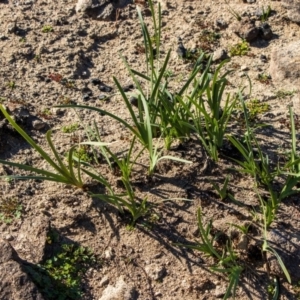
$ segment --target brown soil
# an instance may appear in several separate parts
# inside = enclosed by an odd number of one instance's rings
[[[22,259],[26,259],[18,243],[20,235],[28,234],[21,231],[24,220],[45,215],[49,217],[51,228],[59,234],[59,242],[75,242],[91,249],[100,262],[87,271],[83,283],[84,299],[99,299],[108,284],[114,285],[120,276],[124,277],[126,283],[133,283],[139,299],[211,299],[222,298],[228,284],[228,278],[224,275],[211,271],[210,267],[216,263],[201,252],[181,247],[176,244],[189,245],[201,240],[197,228],[197,210],[201,206],[205,225],[213,219],[213,232],[233,237],[233,247],[238,253],[240,262],[245,266],[237,291],[236,299],[267,299],[269,280],[265,262],[261,254],[262,234],[259,220],[254,220],[252,211],[259,208],[259,200],[256,195],[253,178],[230,169],[237,166],[227,158],[228,151],[221,155],[218,163],[213,163],[195,139],[173,147],[169,154],[193,161],[191,165],[168,161],[161,161],[152,179],[147,176],[147,168],[141,167],[136,168],[132,180],[137,196],[153,205],[146,216],[138,220],[133,231],[127,228],[129,216],[123,216],[113,207],[89,196],[88,192],[51,182],[8,180],[1,179],[2,192],[1,199],[17,199],[22,206],[21,217],[8,224],[4,222],[0,225],[2,238],[8,238]],[[96,106],[129,120],[129,115],[112,78],[116,77],[123,87],[133,83],[120,55],[126,58],[132,68],[145,73],[146,67],[143,51],[143,41],[135,5],[129,5],[121,11],[116,21],[108,22],[94,20],[75,13],[76,0],[65,0],[11,1],[0,1],[0,35],[8,37],[0,39],[1,58],[0,79],[0,96],[4,104],[33,139],[49,150],[44,136],[48,129],[53,129],[52,138],[59,152],[64,155],[74,143],[87,140],[84,126],[91,125],[95,121],[105,142],[114,142],[112,149],[117,154],[129,148],[130,132],[109,117],[85,110],[59,109],[53,106],[74,102],[78,104]],[[239,13],[253,13],[259,8],[270,4],[274,12],[268,20],[275,37],[268,41],[258,39],[251,44],[251,50],[247,56],[233,56],[225,68],[234,72],[227,77],[231,84],[227,90],[234,92],[241,87],[249,88],[248,79],[240,75],[246,65],[253,87],[251,99],[255,98],[269,105],[269,111],[258,115],[254,122],[272,124],[272,129],[259,130],[259,139],[275,165],[278,159],[290,146],[288,107],[291,102],[291,97],[279,98],[277,92],[285,88],[270,81],[264,83],[257,80],[259,74],[268,74],[270,53],[272,48],[300,38],[299,26],[286,21],[280,2],[257,1],[253,5],[231,0],[230,5]],[[176,57],[177,37],[181,37],[186,48],[202,47],[211,52],[219,48],[227,50],[241,40],[232,32],[231,27],[236,20],[228,11],[225,1],[188,1],[170,0],[163,3],[162,59],[170,48],[172,52],[168,68],[174,75],[170,84],[175,91],[185,82],[191,68],[191,63]],[[46,166],[37,153],[14,131],[1,120],[0,158],[41,167]],[[299,200],[297,195],[284,200],[270,229],[280,231],[283,236],[300,232]],[[281,299],[297,299],[296,283],[300,278],[300,271],[291,272],[293,286],[287,283],[284,275],[280,274]],[[227,175],[229,179],[229,192],[244,205],[239,206],[228,199],[221,201],[212,184],[222,185]],[[123,191],[118,174],[113,174],[103,161],[97,168],[112,183],[116,190]],[[203,30],[218,31],[214,21],[221,18],[230,26],[219,30],[220,38],[209,42],[203,38]],[[229,224],[251,225],[248,245],[241,249],[238,245],[243,235]],[[109,93],[101,91],[89,81],[95,77],[114,89]],[[0,175],[23,174],[19,169],[0,165]],[[63,133],[62,128],[75,123],[80,124],[75,133]],[[142,7],[146,22],[151,27],[151,18],[148,8]],[[92,186],[89,191],[101,193],[102,187]],[[54,31],[43,32],[44,25],[50,25]],[[106,95],[110,100],[99,100],[99,95]],[[41,129],[33,125],[38,122],[46,126]],[[267,62],[261,62],[260,55],[266,55]],[[71,85],[62,84],[61,78],[66,79]],[[109,277],[106,283],[100,284],[103,277]],[[35,235],[38,228],[32,228],[30,234]],[[150,275],[156,270],[163,271],[158,275]],[[91,93],[87,100],[82,99],[86,93]],[[223,248],[224,239],[217,241]],[[29,259],[28,263],[38,263]]]

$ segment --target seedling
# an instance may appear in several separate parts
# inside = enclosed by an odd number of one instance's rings
[[[232,248],[231,241],[227,241],[226,244],[221,251],[214,246],[214,238],[211,233],[212,225],[212,219],[205,228],[203,224],[202,216],[202,212],[199,207],[197,214],[198,218],[198,226],[202,243],[197,243],[196,245],[192,245],[176,244],[178,246],[185,247],[191,249],[197,250],[205,254],[214,258],[219,262],[217,264],[211,267],[212,270],[223,274],[227,274],[229,280],[229,284],[223,299],[227,299],[231,296],[235,297],[235,294],[241,273],[243,272],[244,268],[239,262],[238,255],[234,252]]]
[[[231,47],[229,51],[231,56],[240,56],[247,55],[250,50],[250,47],[248,42],[244,40],[243,41]]]
[[[228,195],[228,188],[227,190],[229,180],[229,176],[227,176],[222,187],[220,189],[218,185],[217,185],[212,182],[211,182],[214,188],[217,192],[221,199],[222,200],[224,200]]]
[[[62,127],[62,132],[65,133],[72,133],[76,131],[79,127],[79,124],[78,123],[74,123],[74,124],[67,125]]]
[[[271,14],[272,10],[271,11],[271,7],[269,4],[267,8],[266,11],[264,7],[262,7],[262,11],[261,20],[262,22],[266,22],[269,18]]]
[[[226,0],[225,2],[228,6],[227,10],[236,20],[240,22],[242,19],[241,15],[234,10],[229,4]]]
[[[44,27],[43,25],[42,32],[44,33],[48,33],[53,31],[53,27],[50,25],[45,25]]]
[[[30,179],[45,180],[58,182],[73,185],[79,188],[84,188],[84,185],[81,179],[80,167],[78,168],[76,177],[73,166],[73,159],[74,145],[69,152],[68,160],[68,164],[65,166],[57,151],[55,148],[51,139],[51,131],[47,131],[46,138],[47,142],[51,149],[55,157],[56,161],[51,158],[32,138],[30,138],[24,130],[20,128],[7,112],[3,105],[0,105],[0,109],[5,117],[16,131],[38,152],[41,156],[58,174],[53,172],[42,169],[36,168],[28,165],[2,160],[0,160],[0,163],[11,166],[20,168],[21,169],[32,172],[40,175],[17,175],[5,176],[7,177],[26,180]]]

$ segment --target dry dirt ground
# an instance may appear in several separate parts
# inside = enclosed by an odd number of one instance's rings
[[[97,259],[83,275],[81,287],[83,299],[215,299],[223,297],[229,282],[228,275],[214,272],[209,268],[217,263],[199,251],[180,247],[178,243],[187,245],[201,241],[197,227],[197,209],[201,206],[205,225],[212,219],[216,240],[219,233],[232,237],[234,250],[238,253],[238,260],[244,267],[237,290],[236,299],[267,299],[270,282],[265,261],[261,253],[262,233],[260,222],[253,217],[253,210],[258,210],[260,202],[256,195],[254,182],[251,177],[228,169],[237,166],[224,153],[216,164],[210,161],[199,143],[192,140],[171,149],[169,154],[183,157],[194,162],[188,165],[163,160],[153,177],[148,178],[146,168],[136,169],[132,179],[136,194],[153,205],[146,216],[139,219],[133,230],[128,228],[128,217],[118,213],[117,209],[89,196],[88,192],[59,184],[35,180],[25,181],[1,179],[1,192],[2,210],[5,200],[18,203],[19,218],[2,215],[0,236],[12,245],[24,263],[36,265],[53,255],[52,247],[72,242],[91,249]],[[117,154],[129,148],[130,132],[110,118],[90,111],[55,108],[56,105],[72,103],[96,106],[129,120],[129,115],[112,78],[116,77],[124,88],[133,83],[121,57],[125,57],[130,67],[145,73],[146,67],[141,30],[134,2],[117,12],[116,20],[109,21],[97,20],[75,12],[76,2],[71,0],[0,0],[0,93],[1,101],[33,139],[49,150],[45,140],[45,132],[51,128],[53,141],[62,157],[76,143],[86,140],[85,127],[95,121],[105,142],[115,142],[112,148]],[[248,55],[231,57],[225,68],[234,72],[228,76],[228,90],[233,93],[242,87],[249,89],[248,79],[242,74],[247,73],[252,83],[252,94],[248,100],[257,99],[267,104],[268,109],[255,117],[255,124],[264,123],[272,125],[259,132],[259,140],[275,164],[290,147],[290,138],[288,110],[293,92],[285,90],[285,86],[268,79],[258,81],[259,74],[268,75],[270,54],[272,49],[300,39],[299,26],[287,20],[285,10],[279,1],[257,1],[253,3],[228,1],[232,8],[241,15],[254,17],[258,9],[270,5],[273,11],[268,21],[274,36],[268,41],[259,38],[251,42]],[[218,49],[228,50],[242,40],[232,30],[236,20],[229,10],[225,1],[189,1],[169,0],[162,3],[162,59],[168,50],[172,50],[168,70],[172,74],[171,89],[176,90],[183,85],[191,69],[191,61],[178,58],[176,51],[179,36],[187,49],[204,48],[209,54]],[[292,278],[292,285],[288,284],[281,271],[273,267],[270,272],[280,280],[280,299],[299,299],[298,283],[300,279],[299,259],[299,195],[284,200],[269,233],[282,236],[277,249],[283,256]],[[46,166],[37,153],[1,119],[0,158],[41,167]],[[228,199],[221,201],[212,184],[222,185],[229,175],[229,191],[242,205],[238,205]],[[103,161],[97,167],[116,189],[122,192],[118,174],[113,174]],[[245,236],[229,224],[250,225],[245,244],[241,243]],[[14,168],[0,165],[0,174],[4,176],[24,172]],[[139,0],[147,24],[152,28],[150,9]],[[113,291],[107,293],[107,287],[122,286],[119,296],[112,297]],[[63,133],[63,127],[78,124],[74,133]],[[90,79],[100,79],[103,88],[93,84]],[[215,21],[220,20],[229,26],[218,27]],[[11,293],[6,299],[23,299]],[[218,34],[206,37],[204,30]],[[101,192],[101,187],[95,186],[92,191]],[[50,296],[44,295],[45,299],[55,299]],[[135,93],[134,86],[128,93]],[[222,244],[222,239],[214,242]]]

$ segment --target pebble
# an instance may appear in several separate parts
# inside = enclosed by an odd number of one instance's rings
[[[248,244],[248,237],[244,234],[243,233],[240,237],[239,242],[238,242],[236,247],[238,248],[236,249],[243,250],[247,250]]]
[[[219,48],[221,49],[217,49],[213,54],[213,56],[212,61],[215,62],[223,60],[227,58],[228,58],[228,56],[226,50]]]
[[[269,24],[267,23],[263,23],[259,28],[260,32],[260,36],[261,35],[263,39],[268,40],[272,39],[273,35],[273,33]]]
[[[99,284],[100,287],[102,287],[108,284],[109,282],[109,278],[106,274],[101,280]]]
[[[132,95],[129,99],[130,102],[132,106],[138,107],[138,98],[133,96]]]
[[[248,66],[244,65],[242,66],[241,67],[241,71],[248,71],[249,70]]]
[[[215,296],[216,298],[220,298],[224,297],[224,296],[226,292],[226,286],[217,286],[215,290]]]
[[[153,265],[153,264],[145,267],[145,270],[148,276],[153,280],[157,281],[162,279],[166,274],[166,268],[164,266],[160,265]]]
[[[102,94],[100,94],[98,98],[98,99],[102,101],[107,100],[108,100],[108,97],[106,95]]]
[[[93,78],[89,81],[94,85],[100,85],[101,83],[100,79],[96,78]]]
[[[221,18],[219,20],[218,18],[215,22],[216,26],[222,29],[224,29],[228,27],[228,23]]]
[[[100,91],[109,93],[110,92],[112,91],[112,88],[108,86],[104,85],[100,85],[99,88]]]
[[[34,120],[32,123],[33,128],[37,130],[41,130],[45,128],[46,125],[47,124],[40,120]]]
[[[10,241],[14,240],[14,238],[11,234],[7,234],[5,237],[5,240]]]
[[[82,97],[83,101],[88,101],[90,98],[90,94],[86,93],[85,94],[84,93]]]
[[[111,260],[114,256],[114,254],[112,248],[109,248],[105,250],[104,255],[106,259]]]

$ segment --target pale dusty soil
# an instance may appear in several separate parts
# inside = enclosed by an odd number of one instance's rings
[[[151,212],[151,216],[138,221],[133,231],[126,229],[126,218],[119,215],[116,209],[90,197],[86,192],[54,183],[33,181],[1,181],[1,197],[17,197],[23,208],[21,219],[10,225],[1,224],[1,237],[10,235],[15,239],[10,242],[16,247],[21,224],[26,218],[35,217],[45,214],[50,217],[51,227],[58,231],[62,241],[74,241],[90,248],[104,262],[86,273],[84,287],[86,294],[85,299],[99,299],[106,285],[100,286],[101,279],[107,275],[111,285],[123,274],[126,282],[133,282],[138,294],[138,299],[216,299],[216,292],[225,288],[229,280],[210,271],[211,261],[200,252],[178,247],[175,243],[189,244],[198,241],[196,211],[201,205],[206,224],[211,218],[216,229],[229,233],[228,222],[243,225],[252,221],[251,208],[260,205],[253,187],[255,182],[249,177],[227,169],[234,164],[223,155],[217,165],[209,161],[200,145],[192,140],[169,153],[192,160],[193,164],[187,165],[166,161],[160,164],[157,172],[150,181],[146,175],[146,169],[140,167],[134,175],[133,182],[139,198],[147,196],[149,203],[157,204]],[[45,145],[45,131],[52,129],[53,140],[62,156],[77,141],[84,141],[86,137],[83,125],[73,134],[62,133],[61,127],[75,123],[89,125],[96,122],[106,142],[116,141],[112,150],[119,151],[128,149],[129,133],[120,125],[109,118],[89,111],[59,110],[53,106],[69,101],[99,107],[125,118],[130,118],[111,77],[115,76],[123,86],[133,83],[119,54],[124,56],[131,67],[145,73],[144,55],[136,50],[143,42],[134,4],[127,6],[116,23],[91,20],[75,13],[75,1],[40,0],[36,1],[8,1],[0,2],[0,34],[9,37],[0,41],[0,97],[5,98],[4,104],[13,111],[23,108],[33,118],[38,118],[47,124],[43,130],[35,130],[29,122],[22,125],[40,145]],[[271,49],[299,39],[299,26],[286,21],[284,17],[285,12],[280,2],[258,1],[252,5],[230,0],[232,7],[240,13],[253,13],[260,7],[270,4],[275,13],[268,19],[275,37],[269,41],[257,40],[251,44],[250,56],[234,57],[225,67],[234,71],[229,77],[229,91],[234,92],[240,87],[249,87],[246,77],[241,77],[241,67],[246,65],[253,87],[251,99],[256,98],[270,105],[270,111],[260,116],[256,123],[269,123],[273,128],[262,130],[259,135],[262,145],[275,163],[279,153],[289,148],[290,138],[289,129],[278,121],[288,118],[288,105],[292,104],[290,98],[279,99],[275,93],[285,87],[271,81],[267,85],[256,80],[259,73],[268,73],[269,61],[263,63],[260,58],[263,53],[269,60]],[[216,19],[223,18],[230,26],[220,31],[221,37],[215,44],[211,44],[211,51],[220,48],[227,49],[241,40],[230,30],[235,19],[226,9],[225,1],[188,1],[170,0],[165,8],[167,12],[163,17],[162,52],[173,49],[168,69],[175,73],[170,85],[175,90],[183,84],[191,69],[190,64],[176,57],[177,36],[182,38],[186,48],[203,47],[199,41],[203,27],[213,30]],[[254,223],[249,247],[240,253],[240,259],[247,264],[237,291],[237,299],[267,299],[268,278],[260,252],[250,255],[250,249],[260,246],[261,232]],[[40,158],[17,134],[10,131],[1,131],[0,158],[27,163],[41,167],[45,164]],[[299,200],[297,195],[283,202],[273,227],[283,232],[299,232]],[[230,190],[234,197],[248,205],[241,208],[229,201],[220,201],[210,182],[222,184],[228,174],[230,178]],[[297,299],[295,289],[281,276],[282,299]],[[159,280],[152,280],[145,271],[148,266],[166,268],[165,275]],[[109,93],[101,92],[89,82],[91,78],[98,78],[114,90]],[[74,82],[74,87],[68,88],[48,78],[54,73]],[[117,184],[118,176],[112,174],[104,163],[98,169],[121,191]],[[0,166],[0,175],[22,172],[13,168]],[[82,90],[87,87],[93,91],[89,100],[84,101]],[[20,35],[6,32],[15,21]],[[42,28],[46,25],[53,25],[54,32],[43,33]],[[109,95],[109,101],[98,100],[100,94]],[[163,200],[188,197],[191,201]],[[146,23],[151,25],[151,19],[144,9]],[[300,273],[291,275],[294,283],[300,278]],[[15,89],[8,88],[8,82],[15,82]],[[45,108],[53,112],[49,117],[44,114]],[[114,255],[104,255],[110,251]]]

